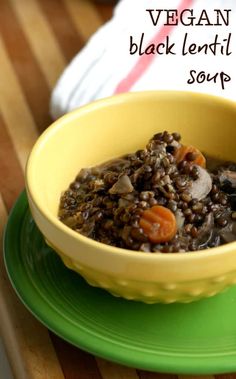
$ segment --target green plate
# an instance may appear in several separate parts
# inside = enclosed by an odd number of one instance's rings
[[[86,351],[118,363],[143,369],[154,371],[179,374],[211,374],[232,372],[236,370],[236,287],[232,288],[223,294],[191,304],[151,305],[115,298],[103,290],[91,287],[77,274],[66,268],[55,252],[46,245],[30,214],[25,193],[22,193],[10,215],[5,234],[5,264],[12,284],[21,300],[32,313],[45,325],[51,330],[64,339]]]

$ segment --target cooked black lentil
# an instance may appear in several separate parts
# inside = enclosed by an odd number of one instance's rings
[[[110,161],[98,166],[81,170],[68,189],[62,194],[59,209],[59,219],[70,228],[88,237],[106,244],[144,252],[157,252],[170,253],[194,251],[213,247],[236,240],[236,164],[231,162],[218,165],[217,167],[208,171],[193,163],[197,155],[193,152],[189,152],[181,162],[176,161],[175,152],[180,146],[181,137],[179,133],[169,133],[165,131],[153,136],[144,149],[135,152]],[[175,214],[178,229],[176,234],[171,241],[157,244],[151,242],[140,226],[139,221],[143,211],[158,204],[168,208]]]

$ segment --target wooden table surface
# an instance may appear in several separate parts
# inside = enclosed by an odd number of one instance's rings
[[[33,144],[39,135],[51,122],[48,110],[50,93],[62,71],[69,61],[83,46],[89,38],[112,15],[112,6],[85,0],[0,0],[0,227],[1,233],[7,219],[7,215],[17,197],[24,187],[24,169],[27,157]],[[163,378],[172,379],[178,376],[146,372],[124,367],[90,355],[70,345],[51,333],[30,314],[17,298],[7,278],[1,253],[0,266],[0,328],[14,374],[17,379],[151,379]],[[236,374],[230,375],[217,375],[219,379],[236,378]],[[214,376],[208,376],[204,378],[214,378]]]

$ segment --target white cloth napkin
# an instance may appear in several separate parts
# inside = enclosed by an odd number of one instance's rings
[[[208,93],[236,100],[235,74],[236,68],[235,50],[236,42],[236,0],[120,0],[114,11],[112,19],[99,29],[91,38],[86,45],[75,57],[62,74],[53,90],[50,107],[51,115],[55,119],[70,111],[94,100],[112,95],[119,92],[149,90],[183,90]],[[203,9],[207,10],[211,22],[216,24],[215,9],[220,9],[224,14],[224,9],[231,9],[229,26],[184,26],[180,23],[169,28],[162,25],[166,22],[165,13],[163,11],[157,25],[153,25],[150,14],[145,9],[185,9],[193,7],[194,13],[198,18]],[[193,55],[182,55],[183,40],[186,32],[188,35],[186,47],[193,43],[200,46],[206,43],[211,44],[214,40],[217,33],[219,41],[225,49],[226,40],[231,32],[232,36],[229,48],[231,55],[221,55],[219,46],[217,55],[200,53]],[[175,43],[173,50],[176,54],[148,55],[130,54],[130,35],[138,46],[143,32],[143,49],[152,43],[165,42],[165,35],[169,35],[170,44]],[[191,69],[195,79],[198,72],[203,71],[209,73],[211,77],[218,72],[216,81],[188,84],[192,77],[190,73]],[[222,72],[229,76],[230,80],[224,84],[224,90],[219,76]],[[157,14],[154,10],[153,17],[155,18]],[[159,36],[164,33],[164,37]]]

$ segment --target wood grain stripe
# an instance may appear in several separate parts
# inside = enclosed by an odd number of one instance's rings
[[[179,375],[178,378],[181,379],[215,379],[214,375],[207,375],[203,376],[195,375],[197,376],[189,375]]]
[[[130,368],[110,362],[106,360],[100,358],[96,358],[97,364],[100,371],[103,379],[139,379],[139,378],[135,369]]]
[[[91,1],[87,0],[63,0],[68,11],[79,33],[82,37],[84,41],[87,41],[97,30],[103,23],[103,21],[100,15],[96,10],[95,5]]]
[[[40,66],[45,76],[47,82],[50,88],[53,88],[65,66],[66,62],[49,24],[46,19],[41,9],[40,4],[37,0],[10,0],[16,14],[19,19],[22,28]]]
[[[0,30],[8,55],[20,84],[22,93],[24,93],[26,99],[33,116],[39,132],[42,132],[51,122],[47,109],[49,104],[50,92],[43,74],[34,56],[22,30],[17,18],[7,0],[1,3],[0,18]]]
[[[176,375],[169,374],[157,373],[149,372],[141,370],[138,370],[138,374],[140,379],[178,379],[178,376]]]
[[[61,364],[61,366],[65,376],[65,379],[103,379],[98,369],[95,358],[91,355],[63,341],[55,335],[51,333],[51,337]]]
[[[5,49],[4,44],[0,37],[0,55],[1,59],[0,80],[0,109],[7,128],[22,168],[24,168],[30,150],[38,135],[36,127],[33,118],[17,77],[11,62]]]
[[[8,215],[7,214],[7,210],[6,210],[2,196],[1,192],[0,194],[0,234],[1,244],[0,246],[2,246],[2,234],[5,224],[6,224]],[[1,253],[0,256],[0,268],[2,274],[2,268],[3,258]],[[2,250],[1,251],[2,253]]]
[[[0,298],[1,320],[0,326],[2,335],[7,352],[11,362],[15,378],[22,379],[65,379],[61,369],[46,328],[33,317],[22,304],[16,296],[11,286],[7,277],[3,261],[3,256],[1,252],[0,257]],[[2,247],[2,231],[7,218],[7,214],[1,195],[0,198],[0,243]]]
[[[73,58],[84,45],[84,40],[80,36],[72,21],[67,9],[62,1],[63,0],[50,0],[52,1],[44,0],[40,0],[40,4],[43,11],[47,20],[50,25],[55,37],[58,42],[66,60],[69,61]]]
[[[115,5],[116,1],[108,1],[107,3],[103,3],[102,0],[100,4],[99,5],[96,1],[95,5],[97,10],[102,18],[103,22],[107,22],[112,16],[113,12],[113,6],[112,8],[111,4]]]
[[[2,195],[6,206],[8,211],[9,211],[19,194],[24,188],[24,184],[23,173],[11,139],[6,128],[3,120],[0,115],[0,139],[1,143],[0,148],[0,173],[1,171],[0,180],[0,186]]]

